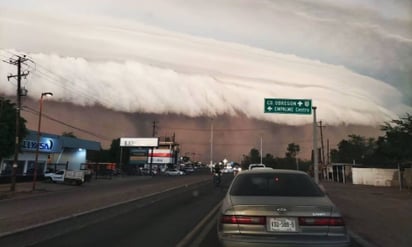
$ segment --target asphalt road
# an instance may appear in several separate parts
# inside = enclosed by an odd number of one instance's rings
[[[46,184],[45,191],[18,198],[2,200],[0,204],[0,230],[7,226],[9,228],[25,225],[23,219],[29,220],[33,224],[37,218],[47,219],[59,211],[72,212],[67,219],[0,238],[0,246],[84,246],[91,245],[112,246],[133,246],[138,245],[147,246],[218,246],[216,225],[217,215],[213,215],[205,222],[205,216],[213,211],[222,199],[232,178],[231,175],[224,176],[222,185],[218,188],[213,186],[211,176],[206,174],[201,174],[174,178],[162,177],[139,180],[127,178],[109,182],[100,181],[81,187],[49,185],[60,189],[49,193]],[[362,241],[354,242],[353,246],[411,246],[406,243],[409,239],[408,234],[394,235],[392,230],[408,232],[411,217],[402,217],[409,215],[410,195],[406,193],[396,193],[396,188],[378,188],[367,186],[359,186],[330,183],[324,184],[330,197],[343,212],[349,230],[362,236],[364,240],[374,240],[368,242]],[[110,198],[110,202],[139,197],[144,194],[148,196],[112,207],[83,214],[78,214],[77,206],[82,210],[95,207]],[[390,216],[399,222],[399,226],[388,228],[381,228],[377,219],[385,220],[387,208],[393,209]],[[75,208],[63,208],[66,202],[75,198],[78,203]],[[187,245],[180,245],[196,229],[200,229]],[[371,244],[371,242],[382,243],[387,240],[392,244]],[[371,223],[371,218],[374,223],[365,225],[364,221]],[[201,221],[206,223],[199,227]],[[370,209],[371,201],[374,206]],[[166,188],[179,188],[170,190]],[[160,191],[164,193],[152,193]]]
[[[31,246],[111,246],[149,246],[153,247],[160,246],[177,246],[186,236],[222,199],[233,176],[229,175],[223,177],[222,185],[216,188],[211,182],[199,187],[168,192],[161,198],[153,199],[143,205],[138,205],[133,209],[124,214],[120,215],[92,224],[86,225],[76,230],[38,243]],[[67,224],[83,224],[78,222],[67,222]]]

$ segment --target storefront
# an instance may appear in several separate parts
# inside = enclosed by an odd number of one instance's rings
[[[35,160],[37,145],[39,150],[38,157],[38,174],[41,175],[48,169],[60,169],[79,170],[82,164],[86,163],[87,151],[91,150],[98,151],[102,148],[99,142],[92,141],[76,138],[56,135],[52,134],[42,133],[39,143],[37,143],[37,131],[29,131],[29,133],[21,143],[21,150],[18,157],[18,166],[16,172],[16,176],[32,176],[34,169]],[[12,171],[13,157],[14,156],[1,160],[0,167],[0,176],[10,176]]]

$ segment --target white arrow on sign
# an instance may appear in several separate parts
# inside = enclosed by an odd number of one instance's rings
[[[272,111],[273,108],[270,106],[267,108],[269,111]]]
[[[300,105],[298,106],[301,107],[303,103],[300,101],[296,104]]]

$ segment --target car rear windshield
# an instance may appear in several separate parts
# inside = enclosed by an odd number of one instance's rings
[[[240,174],[235,180],[231,188],[230,194],[234,196],[272,196],[311,197],[324,196],[324,194],[316,184],[312,180],[310,177],[304,174],[270,173],[260,173],[258,174]]]

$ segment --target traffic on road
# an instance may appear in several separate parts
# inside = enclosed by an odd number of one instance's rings
[[[258,167],[254,169],[232,174],[221,173],[221,183],[217,186],[213,182],[213,173],[208,169],[196,170],[192,176],[158,176],[150,177],[142,176],[140,180],[128,177],[121,177],[110,180],[93,181],[80,187],[60,184],[41,184],[65,189],[53,194],[51,187],[47,193],[6,199],[0,202],[0,213],[3,223],[0,223],[0,246],[78,246],[96,244],[107,246],[129,246],[139,242],[144,245],[159,246],[280,246],[286,243],[290,246],[346,246],[359,247],[380,246],[377,239],[370,239],[368,235],[357,234],[354,230],[359,231],[353,224],[356,219],[348,218],[352,209],[339,196],[348,194],[340,190],[349,188],[353,191],[356,187],[348,187],[343,184],[339,187],[330,186],[334,183],[323,182],[319,188],[306,173],[301,172]],[[15,207],[26,203],[37,205],[31,212],[43,212],[37,216],[45,218],[31,222],[26,207]],[[54,210],[50,203],[55,203],[55,207],[66,207],[66,211],[57,219],[49,216],[45,213]],[[97,195],[103,191],[112,197],[112,203],[105,207],[95,201],[107,200]],[[132,191],[149,188],[160,193],[147,192],[131,201]],[[161,187],[171,182],[177,185],[173,188]],[[91,208],[81,208],[78,204],[92,204]],[[126,194],[122,197],[114,197],[121,191]],[[19,217],[12,217],[16,212],[21,212]],[[355,210],[364,210],[360,204]],[[46,199],[49,206],[43,205]],[[72,212],[77,212],[75,217]]]

